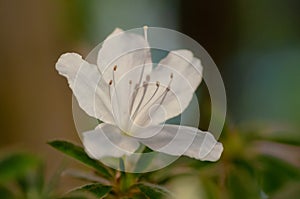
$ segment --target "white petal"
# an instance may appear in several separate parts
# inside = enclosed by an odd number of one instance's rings
[[[210,152],[203,158],[202,159],[202,160],[207,161],[215,161],[219,160],[223,150],[223,146],[221,142],[220,144],[219,141]]]
[[[204,132],[196,128],[184,126],[172,125],[159,125],[149,127],[134,133],[135,137],[140,137],[140,142],[144,144],[153,150],[176,156],[185,155],[200,160],[215,161],[219,159],[223,150],[222,144],[217,142],[212,134],[208,132]]]
[[[101,75],[98,70],[97,66],[90,64],[84,60],[83,60],[81,56],[75,53],[66,53],[61,56],[58,60],[56,64],[56,68],[59,72],[59,73],[67,78],[69,85],[73,92],[81,108],[89,115],[96,118],[108,123],[114,123],[114,120],[112,116],[112,112],[109,98],[108,93],[108,87],[107,83],[100,81],[102,80]]]
[[[133,68],[146,64],[147,66],[144,67],[142,78],[144,79],[145,76],[150,73],[152,69],[150,48],[148,43],[142,35],[122,31],[121,29],[116,29],[112,34],[107,37],[99,51],[97,59],[97,64],[104,77],[105,81],[109,81],[113,79],[112,74],[114,73],[116,82],[117,83],[122,75],[126,75],[127,72]],[[113,73],[113,69],[116,64],[118,69],[114,72]],[[141,75],[139,75],[134,78],[139,79]]]
[[[185,77],[190,84],[194,91],[195,90],[196,90],[200,83],[202,79],[202,72],[203,68],[199,59],[195,57],[191,51],[183,49],[179,50],[170,51],[169,53],[165,58],[161,60],[157,68],[158,72],[162,68],[166,66],[168,66],[179,73],[180,74]]]
[[[83,144],[87,153],[94,159],[100,159],[104,157],[121,157],[124,155],[130,155],[137,150],[139,146],[139,142],[135,139],[124,134],[121,131],[118,127],[108,124],[102,123],[94,130],[83,133]]]
[[[179,50],[175,51],[171,51],[166,58],[164,58],[152,72],[150,76],[150,81],[155,85],[156,81],[160,83],[160,90],[153,99],[153,104],[149,103],[147,108],[144,109],[145,113],[139,115],[144,117],[149,115],[151,106],[155,104],[159,104],[164,110],[164,117],[159,113],[152,112],[152,118],[155,118],[155,121],[159,123],[176,116],[182,113],[186,109],[190,102],[196,89],[199,85],[202,79],[202,67],[199,59],[195,58],[191,52],[187,50]],[[149,88],[145,98],[150,98],[154,92],[155,88],[153,85],[152,90]],[[161,93],[165,92],[168,87],[170,90],[163,100],[159,100],[163,98]],[[140,118],[141,121],[146,120]]]

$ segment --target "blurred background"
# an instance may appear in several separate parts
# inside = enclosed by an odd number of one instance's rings
[[[238,185],[245,184],[245,189],[254,187],[254,183],[263,184],[265,174],[276,184],[267,183],[267,188],[257,187],[258,196],[250,195],[255,191],[241,192],[252,198],[268,198],[268,195],[278,198],[291,193],[291,199],[298,198],[295,190],[300,190],[300,178],[296,178],[300,169],[300,89],[300,1],[296,0],[277,1],[267,0],[253,0],[249,1],[235,0],[222,1],[144,0],[88,0],[69,0],[28,0],[24,1],[10,0],[0,0],[0,52],[1,62],[0,85],[0,124],[1,128],[0,147],[1,154],[16,150],[25,150],[36,154],[46,161],[48,173],[53,173],[64,158],[47,145],[47,141],[59,138],[71,140],[80,144],[72,119],[71,92],[64,78],[59,76],[54,66],[59,56],[64,52],[74,51],[86,56],[90,50],[105,38],[116,26],[126,30],[146,25],[163,27],[177,30],[195,39],[207,50],[216,63],[223,77],[228,97],[228,107],[227,124],[221,140],[225,147],[225,154],[219,165],[218,169],[233,168],[247,164],[241,160],[263,162],[267,159],[251,159],[257,152],[283,161],[283,166],[274,171],[261,165],[252,166],[254,174],[261,173],[252,181],[247,181],[249,176],[241,178],[237,169],[227,175],[234,174],[220,186],[227,190]],[[197,93],[201,96],[201,105],[209,105],[209,96],[204,88]],[[236,156],[236,151],[243,151],[249,143],[253,143],[246,152]],[[224,191],[229,194],[228,198],[238,198],[238,194]],[[286,165],[293,168],[291,173],[286,172]],[[203,121],[199,126],[204,128],[207,122]],[[280,170],[284,176],[274,176]],[[285,188],[296,187],[291,191]],[[271,160],[268,165],[275,165]],[[199,186],[202,186],[200,177]]]

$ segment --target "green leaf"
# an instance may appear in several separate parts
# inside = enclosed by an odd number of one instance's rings
[[[99,199],[95,197],[90,195],[91,194],[82,194],[76,193],[78,194],[69,194],[65,196],[57,198],[60,199]]]
[[[170,191],[163,187],[156,185],[148,183],[139,183],[133,186],[136,187],[146,196],[151,199],[168,198],[172,198],[174,197],[172,193]]]
[[[0,183],[5,183],[10,181],[11,180],[15,180],[20,177],[24,176],[28,172],[33,170],[37,168],[41,163],[39,159],[33,156],[27,154],[15,153],[17,154],[12,154],[7,156],[0,160]]]
[[[96,184],[91,184],[83,186],[74,190],[70,192],[70,194],[83,192],[87,192],[92,194],[98,198],[101,198],[106,196],[112,189],[112,187],[110,186],[103,185],[99,183],[94,183]]]
[[[129,199],[150,199],[142,193],[136,193]]]
[[[228,176],[227,175],[226,184],[227,190],[230,197],[228,198],[240,198],[247,199],[260,198],[261,192],[262,191],[257,179],[257,176],[250,170],[252,169],[247,168],[244,163],[240,164],[236,163],[235,165],[232,165],[232,167]]]
[[[299,198],[300,194],[300,183],[298,182],[294,182],[296,183],[288,183],[282,188],[278,190],[277,191],[275,194],[270,195],[270,197],[268,198],[276,199]]]
[[[101,174],[104,176],[109,177],[111,177],[111,175],[108,170],[108,169],[104,167],[101,163],[95,160],[90,158],[85,152],[83,148],[66,141],[61,141],[58,140],[54,141],[48,142],[49,145],[69,156],[95,169]]]
[[[14,194],[8,189],[5,187],[0,185],[0,193],[1,199],[11,199],[15,198]]]
[[[262,156],[258,158],[259,166],[260,171],[259,172],[262,178],[262,187],[267,194],[271,194],[275,193],[287,183],[292,182],[299,182],[300,180],[300,172],[299,168],[293,166],[280,159],[275,158],[270,156]]]
[[[63,172],[64,175],[71,176],[78,179],[86,181],[92,183],[101,183],[105,185],[111,185],[111,182],[105,178],[98,175],[96,175],[92,172],[87,172],[79,170],[73,169],[68,169]]]
[[[38,166],[35,170],[30,171],[23,176],[17,179],[17,183],[19,186],[22,192],[30,198],[39,198],[41,197],[43,193],[44,183],[44,169],[42,165],[41,164],[39,168]]]

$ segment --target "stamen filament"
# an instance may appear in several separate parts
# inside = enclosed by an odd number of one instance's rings
[[[136,116],[143,101],[145,97],[146,91],[147,93],[148,85],[149,85],[148,82],[144,82],[143,89],[144,87],[143,92],[143,94],[141,100],[140,100],[138,105],[135,111],[132,116],[133,120],[134,120]]]
[[[149,104],[156,94],[158,92],[160,83],[158,80],[156,83],[156,88],[154,92],[150,98],[148,100],[143,106],[140,111],[140,112]]]
[[[120,106],[118,94],[116,87],[115,73],[117,70],[117,66],[116,64],[113,68],[112,75],[112,81],[111,79],[112,83],[109,85],[113,84],[114,89],[115,93],[115,95],[117,102],[117,109],[119,112],[117,115],[119,117],[117,118],[119,122],[120,121],[120,110],[121,112],[120,108],[121,108]]]
[[[166,88],[164,92],[160,94],[160,96],[151,104],[155,104],[157,100],[158,101],[162,96],[162,99],[159,104],[160,105],[162,105],[163,101],[165,100],[166,96],[170,89]],[[146,116],[148,115],[144,115],[143,118],[143,120],[141,120],[143,124],[147,119]],[[153,112],[154,113],[158,110],[159,106],[157,106]],[[141,110],[139,113],[140,113],[143,111]],[[149,108],[148,109],[149,111]]]
[[[160,100],[159,105],[163,105],[162,104],[166,98],[167,95],[170,90],[170,87],[173,80],[174,75],[173,74],[172,72],[170,75],[170,80],[168,85],[163,93],[161,93],[159,97],[155,99],[152,103],[153,104],[159,100],[160,98],[161,100],[161,102]],[[160,82],[156,82],[156,85],[157,87],[153,94],[149,99],[143,106],[140,111],[135,114],[133,118],[134,119],[138,114],[142,112],[145,107],[149,104],[154,97],[158,91],[160,84]],[[158,109],[158,105],[154,111],[155,113]],[[143,98],[142,99],[143,101]]]
[[[113,69],[112,77],[113,79],[114,87],[116,85],[115,78],[115,73],[117,69],[117,65],[115,65]]]
[[[108,92],[109,90],[109,96],[111,101],[111,90],[112,80],[110,80],[109,83],[109,88]]]
[[[129,112],[131,115],[133,107],[135,99],[139,90],[138,84],[136,84],[134,90],[133,95],[132,93],[132,98],[130,107]]]

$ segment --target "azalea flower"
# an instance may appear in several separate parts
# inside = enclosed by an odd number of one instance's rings
[[[106,157],[120,157],[133,154],[142,144],[155,151],[175,156],[183,155],[201,160],[215,161],[219,159],[223,149],[222,143],[217,142],[211,133],[202,131],[193,127],[169,124],[163,123],[167,120],[179,115],[186,109],[202,79],[202,68],[200,60],[194,56],[192,52],[184,49],[172,51],[156,65],[152,63],[147,31],[147,27],[144,27],[144,36],[138,34],[127,32],[117,28],[113,33],[106,38],[98,52],[96,64],[89,63],[76,53],[65,53],[57,60],[56,67],[60,74],[67,78],[69,85],[81,108],[90,116],[103,121],[95,129],[83,133],[82,141],[85,149],[89,156],[95,159],[100,159]]]

